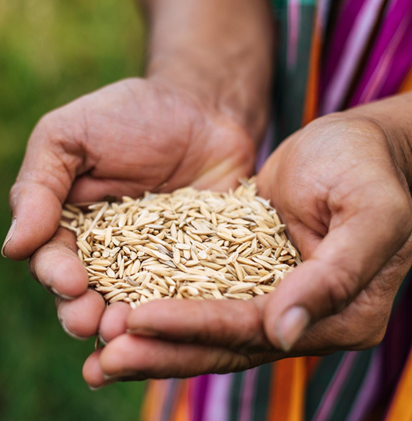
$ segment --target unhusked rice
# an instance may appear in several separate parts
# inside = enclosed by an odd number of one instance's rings
[[[133,308],[154,299],[182,298],[199,300],[208,299],[247,299],[273,291],[284,276],[300,262],[299,254],[286,236],[285,229],[276,212],[267,201],[257,196],[255,180],[241,180],[240,186],[233,192],[223,193],[199,191],[189,187],[177,190],[170,194],[159,194],[147,193],[141,198],[135,199],[124,197],[121,203],[97,203],[89,206],[86,214],[80,208],[69,204],[65,205],[61,225],[75,232],[77,236],[78,255],[89,275],[89,284],[110,303],[121,301],[129,303]]]

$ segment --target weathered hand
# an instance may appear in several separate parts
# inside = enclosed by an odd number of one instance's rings
[[[106,340],[112,339],[106,347],[93,353],[85,363],[83,373],[86,380],[92,387],[98,387],[119,379],[127,380],[151,378],[184,377],[208,373],[223,373],[246,369],[287,356],[322,355],[338,350],[358,350],[375,346],[383,339],[396,292],[412,263],[412,223],[411,200],[406,180],[392,154],[394,146],[380,127],[369,119],[360,119],[350,113],[342,113],[317,120],[288,139],[270,158],[260,173],[258,179],[261,194],[270,198],[288,226],[291,236],[303,255],[304,263],[287,276],[274,293],[245,302],[221,301],[153,301],[129,312],[113,305],[102,320],[101,331]]]
[[[202,104],[188,93],[163,83],[140,79],[128,79],[99,90],[45,116],[32,133],[21,170],[9,197],[13,216],[13,226],[3,250],[7,257],[18,260],[32,256],[30,265],[32,273],[45,287],[64,299],[79,298],[73,301],[62,301],[59,306],[59,316],[65,329],[75,336],[85,338],[96,333],[104,305],[102,297],[94,291],[87,291],[87,273],[77,257],[74,236],[64,229],[58,229],[62,203],[67,199],[72,202],[100,201],[107,195],[138,197],[146,190],[170,190],[191,184],[200,188],[225,189],[235,185],[239,177],[249,174],[253,171],[255,144],[245,130],[225,114]]]

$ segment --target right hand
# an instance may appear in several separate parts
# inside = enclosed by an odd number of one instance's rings
[[[47,115],[40,121],[30,137],[25,158],[16,182],[9,194],[13,223],[2,250],[5,256],[16,261],[31,257],[30,266],[32,274],[47,289],[59,297],[58,313],[64,329],[74,337],[85,338],[96,334],[105,306],[102,296],[95,291],[87,290],[88,280],[86,271],[77,256],[74,234],[59,227],[63,202],[84,202],[101,201],[107,195],[136,197],[147,191],[170,191],[186,185],[209,189],[224,190],[235,186],[239,177],[250,175],[254,167],[255,144],[247,130],[216,108],[208,107],[186,92],[158,82],[136,78],[122,81],[85,96]],[[118,311],[129,311],[129,305],[116,305]]]

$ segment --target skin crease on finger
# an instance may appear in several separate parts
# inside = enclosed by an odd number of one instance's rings
[[[103,297],[98,293],[88,289],[83,295],[72,301],[60,301],[58,304],[58,317],[65,330],[69,332],[72,336],[85,339],[89,337],[97,335],[100,321],[105,308],[105,303]]]

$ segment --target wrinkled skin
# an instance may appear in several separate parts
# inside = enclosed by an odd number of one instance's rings
[[[224,373],[246,369],[289,356],[322,355],[339,350],[362,350],[377,345],[384,336],[395,295],[411,264],[412,248],[411,236],[412,228],[411,201],[407,184],[393,157],[389,141],[384,131],[371,120],[353,118],[345,114],[336,114],[316,121],[287,139],[271,156],[258,176],[258,182],[261,194],[271,199],[283,218],[296,245],[302,253],[305,262],[287,276],[274,293],[245,302],[221,301],[153,301],[132,311],[126,305],[117,303],[109,307],[100,324],[101,335],[109,344],[90,355],[83,368],[84,378],[94,389],[118,380],[139,380],[149,378],[185,377],[209,373]],[[283,317],[289,308],[305,308],[309,322],[302,336],[288,337]],[[282,350],[293,347],[288,353]]]
[[[16,182],[10,193],[10,205],[15,222],[13,236],[5,244],[3,252],[9,259],[20,260],[31,256],[30,267],[33,276],[49,290],[62,299],[57,312],[65,330],[73,336],[83,338],[96,334],[101,316],[105,307],[102,297],[94,291],[87,291],[87,275],[76,255],[75,239],[71,232],[58,227],[62,202],[88,202],[101,200],[107,195],[139,197],[144,191],[170,191],[190,184],[196,187],[223,190],[236,186],[238,178],[250,175],[253,171],[256,144],[244,128],[216,107],[206,106],[189,93],[160,82],[138,78],[121,81],[77,100],[43,117],[34,130],[29,140],[26,155]]]
[[[177,377],[242,370],[287,356],[320,355],[343,349],[366,349],[379,343],[383,338],[395,295],[410,266],[412,221],[410,196],[405,178],[393,155],[393,145],[386,132],[369,118],[359,119],[345,112],[319,119],[290,137],[271,156],[258,176],[260,194],[270,199],[280,213],[305,261],[287,277],[274,293],[245,302],[222,301],[200,302],[169,300],[148,303],[133,311],[125,303],[116,303],[105,309],[103,297],[87,288],[87,273],[77,258],[73,235],[64,229],[56,231],[63,201],[95,201],[108,194],[136,196],[146,190],[170,190],[189,183],[201,188],[225,189],[235,185],[239,176],[251,174],[254,158],[254,144],[244,129],[218,110],[206,108],[182,91],[148,81],[133,79],[118,83],[79,100],[45,117],[33,132],[22,169],[11,194],[11,205],[16,222],[14,233],[3,251],[9,258],[22,259],[34,254],[30,263],[32,273],[45,287],[57,295],[58,314],[64,329],[72,336],[85,339],[98,333],[108,345],[92,354],[84,365],[83,375],[90,386],[99,387],[117,380]],[[307,318],[298,326],[285,320],[288,310],[302,309]]]

